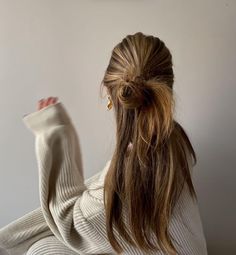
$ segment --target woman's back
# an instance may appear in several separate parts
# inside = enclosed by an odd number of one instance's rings
[[[170,222],[169,229],[172,236],[175,241],[176,248],[180,255],[207,255],[207,249],[206,242],[203,229],[198,205],[197,201],[192,198],[189,193],[187,185],[185,185],[173,212]],[[85,215],[87,214],[90,222],[105,239],[107,239],[106,233],[105,220],[105,215],[102,208],[104,208],[103,193],[103,182],[111,161],[109,160],[103,170],[98,174],[93,177],[90,181],[88,179],[87,185],[89,192],[90,196],[95,198],[98,202],[98,206],[96,210],[102,212],[95,215],[97,216],[92,216],[93,212],[88,199],[84,200],[85,205],[83,206]],[[137,248],[132,247],[123,240],[118,238],[119,242],[120,240],[125,247],[124,254],[145,254],[144,252]],[[165,255],[163,252],[160,251],[156,252],[150,252],[146,254],[150,254]],[[126,226],[128,226],[127,218],[127,214],[124,213],[123,219],[126,223]],[[153,242],[155,239],[154,234],[153,236]],[[109,242],[107,244],[109,247]]]

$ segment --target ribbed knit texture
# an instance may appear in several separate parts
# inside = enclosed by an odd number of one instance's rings
[[[52,254],[59,255],[66,254],[70,255],[81,254],[116,254],[109,242],[106,234],[105,217],[103,194],[104,178],[109,167],[110,160],[106,163],[104,168],[99,172],[85,181],[80,148],[79,139],[74,126],[64,106],[61,102],[57,102],[42,109],[24,116],[23,121],[29,130],[31,130],[35,137],[35,149],[39,174],[39,183],[40,207],[23,216],[0,229],[0,246],[4,249],[11,255],[33,255]],[[180,255],[207,255],[207,250],[206,243],[197,202],[192,199],[188,191],[187,187],[185,187],[178,201],[171,219],[169,228],[177,249]],[[118,234],[115,229],[116,236],[126,251],[122,254],[146,254],[136,248],[129,246]],[[158,251],[150,254],[165,255]],[[127,222],[126,215],[123,220]]]

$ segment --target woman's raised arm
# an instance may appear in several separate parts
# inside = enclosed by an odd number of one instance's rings
[[[80,148],[78,136],[71,119],[68,114],[62,102],[58,102],[25,116],[23,120],[27,127],[32,131],[35,136],[35,145],[36,155],[39,173],[39,190],[42,212],[47,223],[52,232],[60,241],[73,250],[79,253],[97,254],[102,253],[111,252],[111,247],[106,238],[100,235],[97,229],[91,224],[89,219],[99,214],[104,213],[104,208],[103,201],[91,196],[84,181],[84,175]]]

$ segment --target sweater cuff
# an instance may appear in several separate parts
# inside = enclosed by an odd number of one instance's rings
[[[63,102],[57,102],[53,104],[51,104],[39,110],[26,115],[22,118],[23,122],[26,126],[28,128],[35,133],[36,133],[53,126],[71,124],[72,121],[67,111],[62,103]]]

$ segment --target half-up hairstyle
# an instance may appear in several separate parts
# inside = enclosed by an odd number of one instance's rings
[[[138,247],[145,252],[161,250],[167,254],[178,254],[175,247],[168,228],[172,212],[185,183],[192,197],[197,199],[191,177],[191,171],[188,158],[195,159],[192,163],[196,165],[196,156],[187,134],[178,122],[173,119],[175,102],[172,89],[174,80],[172,65],[172,55],[162,40],[156,37],[139,32],[132,35],[128,35],[118,44],[114,48],[101,85],[105,86],[112,100],[117,127],[116,132],[116,144],[109,168],[105,178],[104,189],[104,202],[106,217],[106,226],[108,238],[113,248],[120,254],[123,250],[122,246],[115,237],[114,228],[130,245]],[[125,214],[128,221],[128,225],[124,223],[121,216]],[[151,243],[151,232],[156,238],[156,243]]]

